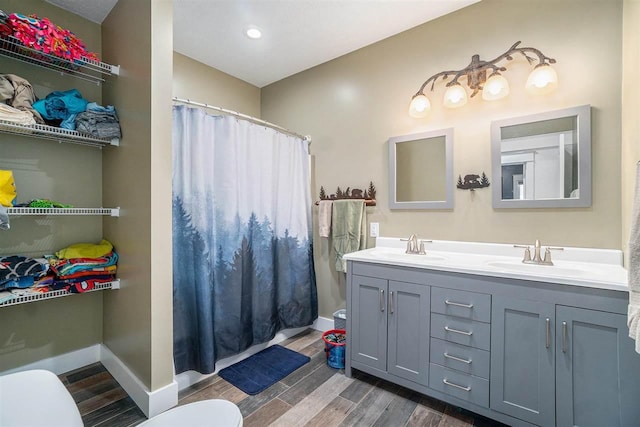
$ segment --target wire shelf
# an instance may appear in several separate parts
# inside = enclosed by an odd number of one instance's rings
[[[77,295],[81,295],[81,293],[72,293],[65,290],[57,290],[44,293],[39,293],[35,292],[20,296],[16,296],[13,298],[4,302],[0,303],[0,308],[3,307],[27,303],[44,300]],[[114,281],[102,283],[95,285],[94,289],[83,292],[85,293],[105,290],[110,289],[120,289],[120,280],[114,280]]]
[[[8,214],[14,216],[81,216],[104,215],[115,217],[119,217],[119,208],[44,208],[22,207],[11,207],[7,209]]]
[[[38,124],[30,125],[23,125],[3,120],[0,120],[0,132],[14,135],[27,136],[56,141],[60,143],[71,143],[101,148],[108,145],[119,146],[119,139],[112,139],[98,138],[75,131],[51,126]]]
[[[41,67],[54,71],[63,73],[98,84],[105,81],[102,75],[119,75],[119,66],[110,65],[102,62],[84,58],[72,61],[53,55],[44,53],[35,49],[25,46],[17,38],[10,36],[5,37],[0,37],[0,55],[6,56],[17,60]]]

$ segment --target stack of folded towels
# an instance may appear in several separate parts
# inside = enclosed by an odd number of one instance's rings
[[[47,256],[41,259],[36,259],[18,255],[0,256],[0,304],[16,297],[38,293],[44,293],[55,290],[65,290],[72,293],[80,293],[94,289],[97,285],[115,280],[118,256],[110,242],[103,239],[99,244],[83,243],[74,244],[55,253],[55,256]]]
[[[94,289],[97,284],[113,281],[116,273],[118,256],[110,242],[103,239],[99,244],[81,243],[72,245],[57,252],[54,257],[49,257],[50,270],[56,275],[52,278],[52,283],[48,285],[52,290],[64,289],[73,293],[83,292]]]
[[[34,287],[39,280],[46,276],[49,266],[47,259],[37,259],[15,255],[10,256],[0,256],[0,303],[12,299],[16,293],[11,290],[22,290],[28,288]]]

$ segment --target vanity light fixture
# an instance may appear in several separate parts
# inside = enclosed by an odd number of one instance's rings
[[[501,73],[506,71],[506,67],[497,64],[505,60],[509,61],[513,59],[513,55],[519,53],[523,55],[532,66],[536,58],[528,54],[533,54],[537,56],[537,64],[528,77],[525,87],[528,92],[534,94],[544,94],[549,93],[557,87],[557,74],[550,64],[554,64],[557,60],[545,56],[540,50],[530,47],[518,47],[522,42],[518,41],[504,53],[490,61],[481,60],[478,54],[472,56],[471,64],[460,70],[442,71],[428,78],[412,98],[409,110],[410,116],[418,118],[426,117],[430,110],[432,104],[423,91],[431,83],[430,90],[433,91],[435,83],[439,79],[445,82],[451,75],[451,79],[446,85],[447,89],[444,95],[443,104],[449,108],[457,108],[466,104],[468,99],[467,90],[458,80],[466,76],[466,84],[472,92],[468,97],[473,97],[482,90],[482,97],[486,100],[496,100],[506,97],[509,93],[509,83]],[[488,71],[490,74],[487,78]]]

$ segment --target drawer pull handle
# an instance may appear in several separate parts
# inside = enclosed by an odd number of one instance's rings
[[[563,321],[562,324],[562,352],[565,353],[567,352],[567,322]]]
[[[393,314],[394,312],[394,302],[393,291],[390,291],[389,296],[389,310],[390,314]]]
[[[464,359],[454,356],[450,355],[446,352],[443,353],[443,354],[445,358],[447,358],[460,362],[468,364],[471,364],[473,360],[469,359]]]
[[[384,296],[385,292],[382,288],[380,291],[380,311],[383,312],[385,311],[385,298]]]
[[[451,332],[467,336],[471,336],[473,333],[472,331],[466,332],[468,331],[463,331],[455,329],[450,328],[447,326],[444,327],[444,328],[446,332]]]
[[[466,386],[468,387],[463,386],[453,383],[449,382],[446,378],[444,380],[443,378],[443,383],[449,386],[451,386],[468,392],[471,391],[471,386]]]
[[[447,300],[445,300],[445,304],[448,305],[450,305],[460,307],[471,309],[473,308],[473,304],[467,304],[455,302]]]

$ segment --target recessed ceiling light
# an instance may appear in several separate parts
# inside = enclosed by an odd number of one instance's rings
[[[254,26],[250,26],[245,29],[245,32],[246,36],[252,39],[258,39],[262,37],[262,32],[258,27]]]

